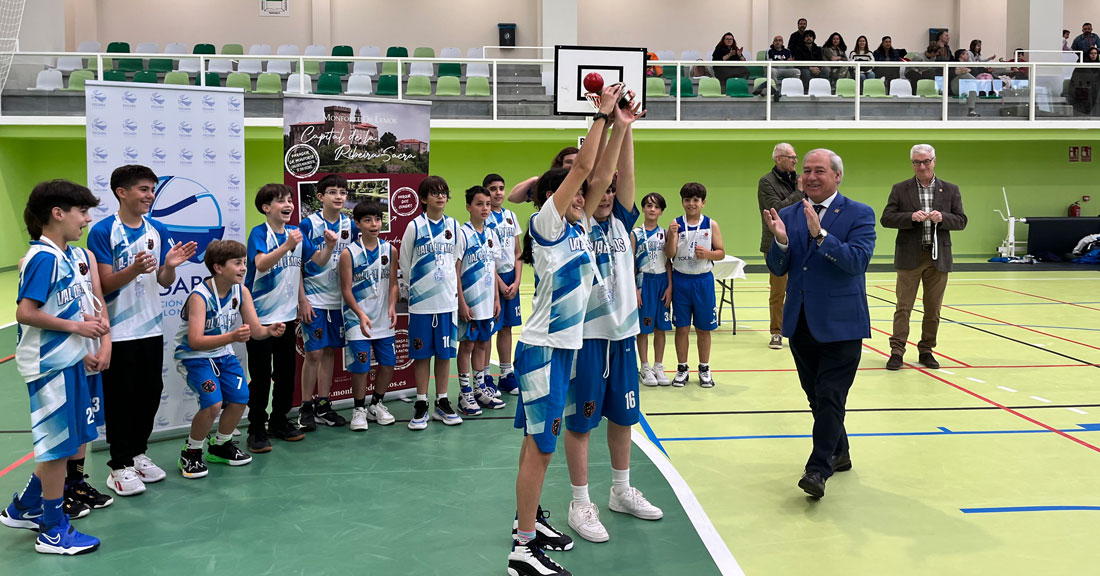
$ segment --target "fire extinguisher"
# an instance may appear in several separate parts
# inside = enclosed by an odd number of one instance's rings
[[[1081,207],[1079,203],[1075,201],[1074,203],[1070,205],[1068,209],[1068,213],[1069,217],[1081,217]]]

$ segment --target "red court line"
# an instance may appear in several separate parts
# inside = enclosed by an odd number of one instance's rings
[[[1019,412],[983,396],[964,387],[951,382],[920,367],[913,367],[917,371],[967,394],[986,403],[997,407],[1011,414],[1090,449],[1100,454],[1100,448],[1094,445]],[[864,343],[864,346],[881,354],[884,353]]]
[[[1063,364],[1059,365],[978,365],[956,366],[941,366],[941,369],[957,370],[968,369],[1027,369],[1050,368],[1076,368],[1095,367],[1091,364]],[[718,373],[767,373],[796,372],[796,368],[780,369],[717,369],[711,368],[711,372]],[[857,371],[867,371],[886,370],[886,367],[861,367]],[[915,368],[915,366],[906,365],[901,369]],[[675,370],[666,370],[667,373],[675,373]],[[867,347],[877,352],[879,351],[867,346]]]
[[[1005,325],[1036,333],[1067,342],[1100,351],[1100,347],[1093,346],[1085,343],[1055,335],[1031,328],[969,311],[944,304],[942,308],[964,313]],[[894,291],[883,288],[882,289],[892,292]],[[917,299],[922,301],[922,298]]]
[[[0,360],[0,364],[6,363],[7,362],[13,359],[16,356],[13,354],[8,356],[1,359]]]
[[[960,360],[951,357],[937,350],[936,353],[940,356],[958,364],[964,367],[969,367],[970,365]],[[893,335],[892,334],[872,326],[872,330],[873,330],[889,337]],[[907,340],[908,344],[914,347],[918,344]]]
[[[0,477],[2,477],[13,470],[32,458],[33,456],[33,451],[32,451],[14,462],[2,470],[0,470]]]
[[[1047,297],[1039,295],[1005,288],[993,285],[981,284],[980,286],[1009,292],[1058,303],[1096,311],[1100,311],[1100,308],[1091,307],[1085,305],[1068,302]]]

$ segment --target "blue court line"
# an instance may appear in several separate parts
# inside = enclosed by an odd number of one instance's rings
[[[1067,326],[1053,326],[1043,325],[1017,324],[1016,326],[1025,328],[1070,330],[1085,331],[1095,331],[1100,332],[1100,328],[1075,327]],[[986,326],[1005,326],[1005,323],[958,321],[941,319],[941,322],[959,325]],[[738,324],[769,323],[770,319],[739,319]],[[889,323],[893,321],[892,318],[883,318],[885,319],[872,318],[871,321],[877,323]],[[919,321],[914,320],[913,324],[919,324]]]
[[[643,430],[648,438],[667,458],[671,459],[661,443],[650,426],[644,415],[640,415],[640,420],[639,422]]]
[[[1049,430],[1043,429],[1014,430],[987,430],[961,431],[951,430],[945,427],[937,427],[937,431],[909,432],[857,433],[849,433],[848,437],[880,437],[913,436],[960,435],[1015,434],[1053,433]],[[680,437],[660,438],[660,442],[706,441],[713,440],[785,439],[792,439],[811,438],[813,434],[791,434],[789,435],[757,435],[735,436],[701,437]],[[1100,423],[1093,424],[1079,424],[1077,428],[1058,430],[1065,433],[1080,432],[1100,432]]]
[[[1027,506],[1023,507],[1000,507],[978,508],[961,508],[960,511],[965,514],[1003,513],[1006,512],[1034,512],[1057,511],[1100,511],[1100,506]]]

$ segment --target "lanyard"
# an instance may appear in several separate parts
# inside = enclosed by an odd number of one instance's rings
[[[379,240],[377,248],[378,255],[373,264],[369,265],[368,276],[372,276],[376,279],[371,285],[373,295],[377,298],[379,291],[379,285],[381,281],[382,273],[382,244]],[[364,260],[369,260],[369,251],[365,247],[361,234],[358,242],[363,251]]]
[[[92,311],[93,315],[99,315],[102,310],[102,304],[94,294],[91,279],[91,270],[86,274],[81,273],[78,262],[74,255],[61,250],[55,243],[43,234],[38,240],[43,244],[57,256],[64,259],[69,265],[74,272],[74,276],[78,278],[80,283],[85,285],[81,299],[82,303],[88,303],[88,309]]]
[[[703,222],[703,218],[701,215],[699,221],[693,229],[684,217],[685,239],[687,239],[687,233],[690,232],[691,234],[690,240],[688,246],[691,258],[695,258],[694,253],[694,249],[697,244],[698,231]]]
[[[131,258],[137,255],[130,253],[131,243],[129,240],[127,231],[121,220],[121,217],[116,214],[115,220],[113,224],[113,229],[117,228],[121,233],[121,244],[123,248]],[[143,216],[142,218],[141,233],[138,238],[146,237],[148,231],[148,223]]]

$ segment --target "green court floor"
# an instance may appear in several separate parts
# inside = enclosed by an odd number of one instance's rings
[[[1100,292],[1096,271],[1015,272],[958,272],[950,277],[939,338],[940,371],[912,365],[898,372],[884,371],[893,307],[893,274],[875,273],[867,277],[874,337],[865,342],[864,359],[847,405],[854,469],[829,479],[826,498],[813,502],[795,486],[810,447],[811,418],[788,349],[768,350],[767,279],[758,273],[736,284],[738,334],[731,335],[728,321],[715,334],[711,365],[718,385],[708,391],[691,382],[686,388],[643,388],[631,480],[666,511],[666,519],[651,524],[605,510],[610,480],[602,435],[593,436],[592,493],[613,540],[599,545],[580,541],[574,551],[554,555],[575,574],[638,574],[859,575],[1067,574],[1093,571],[1100,499],[1093,489],[1100,477]],[[215,468],[206,480],[186,481],[174,474],[142,495],[123,500],[76,523],[104,540],[103,550],[79,559],[44,558],[33,553],[31,532],[1,531],[0,562],[4,574],[80,573],[105,575],[134,564],[150,574],[311,574],[359,572],[370,574],[503,574],[518,447],[507,409],[448,430],[436,423],[417,435],[399,425],[360,433],[324,429],[297,444],[282,443],[244,468]],[[29,452],[25,392],[11,361],[0,368],[0,470]],[[543,500],[563,530],[570,485],[561,453],[549,472]],[[0,494],[20,490],[33,464],[25,463],[0,476]],[[155,443],[150,454],[164,465],[178,455],[178,440]],[[105,453],[94,453],[91,480],[103,486]],[[10,328],[0,332],[0,357],[11,353],[15,336]],[[412,407],[397,401],[389,403],[397,418],[409,418]],[[664,364],[676,364],[670,337]],[[919,334],[919,306],[911,336]],[[916,361],[913,345],[905,360]]]

